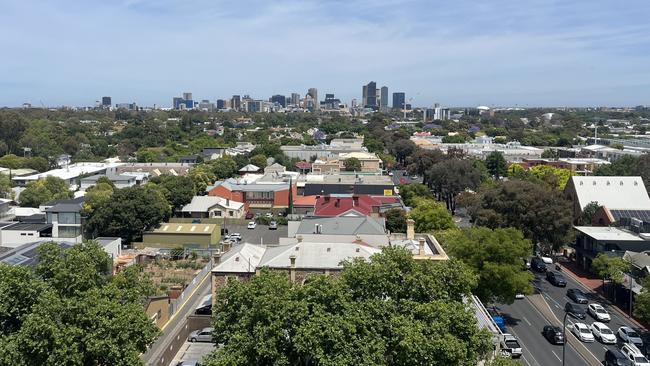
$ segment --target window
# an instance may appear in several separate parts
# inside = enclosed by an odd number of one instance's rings
[[[59,226],[59,237],[64,238],[73,238],[77,237],[81,235],[81,231],[80,227],[74,226]]]
[[[229,210],[229,215],[230,217],[234,216],[234,214],[232,210],[230,212]]]

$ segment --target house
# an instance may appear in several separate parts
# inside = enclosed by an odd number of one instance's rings
[[[94,239],[106,252],[112,258],[114,263],[116,262],[118,258],[122,253],[122,239],[119,237],[98,237]]]
[[[44,241],[36,241],[24,244],[7,251],[0,254],[0,263],[3,263],[11,265],[17,265],[33,267],[38,264],[38,247],[45,243],[52,242],[46,240]],[[72,247],[74,243],[62,241],[55,243],[62,249],[66,249]]]
[[[219,218],[223,217],[230,218],[243,218],[245,215],[244,203],[235,201],[229,199],[216,196],[194,196],[191,202],[183,207],[181,211],[185,217],[200,218]]]
[[[272,175],[254,175],[249,174],[238,179],[232,178],[222,181],[216,182],[214,186],[208,187],[207,191],[209,196],[215,196],[230,200],[245,203],[245,211],[266,210],[272,210],[278,212],[286,210],[289,206],[290,188],[293,196],[297,196],[296,183],[287,177]]]
[[[380,195],[392,196],[397,194],[397,190],[391,176],[375,175],[348,175],[340,174],[327,175],[309,174],[297,182],[297,185],[300,189],[302,194],[306,196],[311,195],[346,194],[357,194]]]
[[[52,240],[63,240],[75,243],[81,242],[83,234],[81,212],[82,208],[83,198],[55,201],[53,205],[48,207],[43,210],[46,214],[46,223],[52,225]]]
[[[218,244],[220,237],[220,226],[215,224],[168,223],[162,223],[160,227],[153,230],[148,231],[143,234],[142,246],[157,248],[175,248],[179,247],[190,248],[208,248]]]
[[[165,162],[157,162],[155,163],[124,163],[108,170],[108,173],[117,174],[115,175],[123,174],[142,173],[146,173],[150,176],[158,176],[166,174],[177,176],[186,176],[193,164]]]
[[[405,209],[403,202],[399,196],[380,196],[368,195],[346,194],[329,194],[331,195],[318,196],[314,209],[314,216],[323,217],[348,216],[369,216],[378,217],[383,216],[386,210],[394,208]]]
[[[109,174],[107,175],[100,174],[82,178],[80,181],[80,190],[86,190],[91,187],[94,186],[101,177],[105,177],[112,182],[115,187],[119,189],[124,188],[131,187],[137,184],[137,177],[133,175],[120,174],[120,175]]]
[[[51,238],[52,236],[52,224],[42,223],[7,222],[9,223],[0,223],[0,246],[10,248],[14,248],[33,242]]]
[[[180,157],[178,162],[182,164],[186,164],[190,165],[197,164],[199,161],[200,156],[198,155],[190,155],[188,156],[184,156]]]
[[[226,153],[227,148],[223,147],[207,147],[209,148],[204,148],[202,149],[200,154],[204,161],[208,161],[220,158]]]
[[[274,163],[264,168],[264,174],[267,175],[272,174],[278,176],[279,176],[283,175],[286,171],[286,167],[278,163]]]
[[[632,218],[640,215],[644,215],[650,212],[650,200],[643,181],[641,177],[613,176],[573,176],[568,182],[564,190],[565,197],[573,202],[573,215],[576,220],[581,216],[585,206],[592,202],[596,202],[604,208],[594,218],[595,223],[601,225],[609,225],[623,217]]]
[[[252,164],[248,164],[240,169],[239,172],[239,173],[243,175],[243,174],[252,173],[256,173],[260,171],[260,168]]]
[[[311,196],[294,196],[293,201],[293,215],[300,215],[304,216],[305,215],[312,214],[314,211],[317,199],[318,196],[313,195]]]
[[[312,242],[351,242],[358,240],[377,248],[389,245],[389,239],[383,218],[376,218],[364,216],[332,217],[311,217],[307,216],[300,221],[288,221],[288,234],[286,238],[280,238],[280,244],[287,244],[299,241]]]
[[[298,170],[299,169],[301,174],[306,174],[310,172],[312,168],[312,164],[308,162],[304,161],[300,161],[295,164],[295,166]]]

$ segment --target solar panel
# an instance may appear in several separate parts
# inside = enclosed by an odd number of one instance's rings
[[[650,223],[650,210],[610,210],[611,213],[615,220],[618,221],[623,218],[636,218],[643,221],[643,222]]]

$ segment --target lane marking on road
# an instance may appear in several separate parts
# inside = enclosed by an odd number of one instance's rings
[[[525,317],[522,317],[525,322],[530,326],[532,326],[531,322]]]
[[[534,362],[535,365],[540,366],[542,366],[536,360],[532,354],[526,347],[525,345],[521,344],[520,345],[523,351],[526,351],[530,357]],[[515,335],[515,337],[519,340],[521,340],[521,337],[517,334],[516,333],[512,327],[510,330],[511,334]],[[533,365],[529,363],[527,359],[522,355],[522,359],[523,357],[524,359],[529,366],[533,366]]]
[[[553,354],[558,360],[559,361],[561,362],[561,358],[554,352],[556,351],[551,351]]]

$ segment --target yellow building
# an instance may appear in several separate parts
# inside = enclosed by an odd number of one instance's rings
[[[143,234],[143,243],[145,247],[166,248],[186,247],[189,248],[206,248],[210,245],[214,246],[218,244],[220,239],[220,225],[214,224],[171,223],[163,223],[160,227]]]

